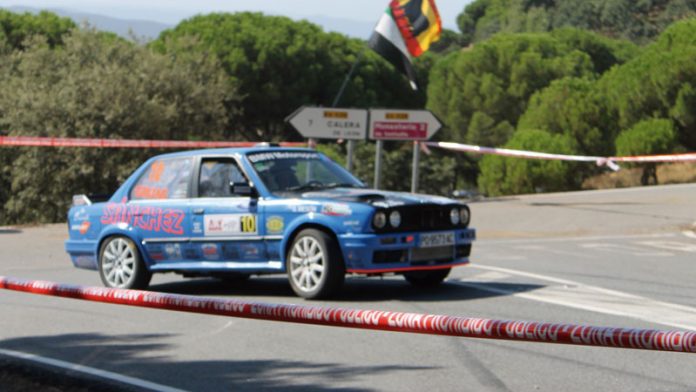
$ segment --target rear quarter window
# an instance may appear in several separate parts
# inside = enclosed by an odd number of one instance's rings
[[[133,188],[130,195],[132,200],[167,199],[181,199],[189,197],[189,186],[193,169],[193,158],[175,158],[155,160],[139,179]]]

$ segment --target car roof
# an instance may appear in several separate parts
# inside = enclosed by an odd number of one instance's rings
[[[255,152],[292,151],[313,152],[317,152],[316,150],[308,148],[278,147],[270,146],[260,146],[256,147],[232,148],[203,149],[183,151],[163,154],[152,157],[155,158],[161,158],[184,157],[192,156],[211,155],[219,156],[222,155],[245,154]]]

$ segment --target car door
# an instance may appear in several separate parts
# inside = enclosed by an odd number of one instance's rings
[[[195,197],[191,201],[191,244],[196,253],[197,261],[216,262],[258,262],[267,260],[265,249],[258,223],[263,221],[258,206],[258,198],[234,193],[234,184],[250,184],[234,157],[205,157],[201,159],[195,183]]]
[[[184,251],[189,241],[190,211],[189,207],[193,172],[195,159],[191,157],[172,157],[154,160],[147,169],[135,183],[130,192],[125,210],[126,220],[133,230],[137,231],[142,241],[144,251],[147,258],[156,264],[171,262],[178,262],[184,260]]]

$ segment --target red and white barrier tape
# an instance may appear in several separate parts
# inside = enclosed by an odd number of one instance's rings
[[[556,154],[543,153],[530,151],[487,147],[464,144],[445,142],[424,142],[423,144],[430,147],[436,147],[448,150],[481,154],[485,154],[534,159],[556,160],[585,162],[594,162],[599,166],[606,166],[613,170],[619,170],[619,166],[615,162],[681,162],[696,161],[696,153],[643,156],[611,157],[587,156]]]
[[[0,147],[5,146],[23,146],[46,147],[80,147],[103,148],[175,148],[180,149],[201,148],[251,147],[259,143],[254,142],[192,141],[158,140],[105,139],[72,138],[36,137],[18,136],[0,136]],[[294,147],[305,146],[307,143],[284,142],[279,145],[286,147]]]
[[[25,280],[0,276],[0,288],[38,294],[124,305],[196,313],[245,318],[364,329],[464,337],[608,347],[691,353],[696,353],[696,331],[670,331],[599,327],[567,324],[514,321],[370,310],[359,310],[285,304],[273,304],[216,298],[210,298],[132,290],[115,289],[61,284],[44,281]]]

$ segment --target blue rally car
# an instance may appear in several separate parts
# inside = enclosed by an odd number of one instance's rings
[[[452,267],[467,264],[476,231],[469,228],[470,210],[466,205],[447,198],[366,189],[363,183],[324,155],[314,150],[263,146],[244,149],[199,150],[161,155],[148,159],[106,202],[94,202],[84,195],[76,195],[68,215],[69,235],[65,248],[76,267],[98,270],[104,284],[109,287],[144,289],[148,286],[153,273],[173,272],[189,276],[213,276],[228,280],[243,279],[253,275],[285,273],[295,293],[304,298],[325,298],[341,287],[346,274],[379,275],[389,273],[401,274],[415,286],[437,285],[445,279]]]

